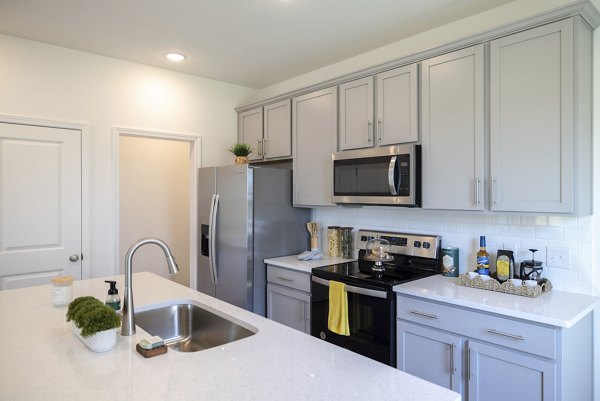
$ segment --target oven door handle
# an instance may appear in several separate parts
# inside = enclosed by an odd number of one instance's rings
[[[346,290],[348,292],[368,296],[380,298],[387,299],[388,295],[387,291],[381,291],[364,288],[349,285],[345,284]],[[327,280],[313,276],[312,277],[312,281],[319,284],[329,287],[329,280]]]

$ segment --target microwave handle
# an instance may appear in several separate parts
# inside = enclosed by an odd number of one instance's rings
[[[388,169],[388,182],[391,195],[396,196],[398,193],[397,187],[396,187],[394,178],[395,174],[397,160],[397,156],[392,156],[394,157],[391,157]]]

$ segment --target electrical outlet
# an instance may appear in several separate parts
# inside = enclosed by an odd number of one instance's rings
[[[570,265],[570,248],[552,247],[547,249],[547,253],[546,264],[548,267],[557,268],[569,269]]]

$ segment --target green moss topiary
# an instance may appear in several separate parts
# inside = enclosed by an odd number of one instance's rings
[[[93,297],[88,296],[77,298],[70,303],[66,316],[68,321],[73,321],[76,327],[81,329],[81,337],[88,337],[97,333],[103,331],[119,327],[121,323],[120,319],[115,310]]]

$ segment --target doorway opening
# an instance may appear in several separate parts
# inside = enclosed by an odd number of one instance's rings
[[[157,247],[142,247],[135,254],[134,272],[148,271],[195,289],[196,243],[196,180],[200,142],[200,137],[121,129],[115,129],[116,160],[118,165],[117,194],[117,244],[118,270],[120,274],[124,273],[124,260],[129,247],[139,239],[149,237],[158,238],[166,242],[175,256],[180,269],[179,273],[173,276],[169,275],[161,249]]]

